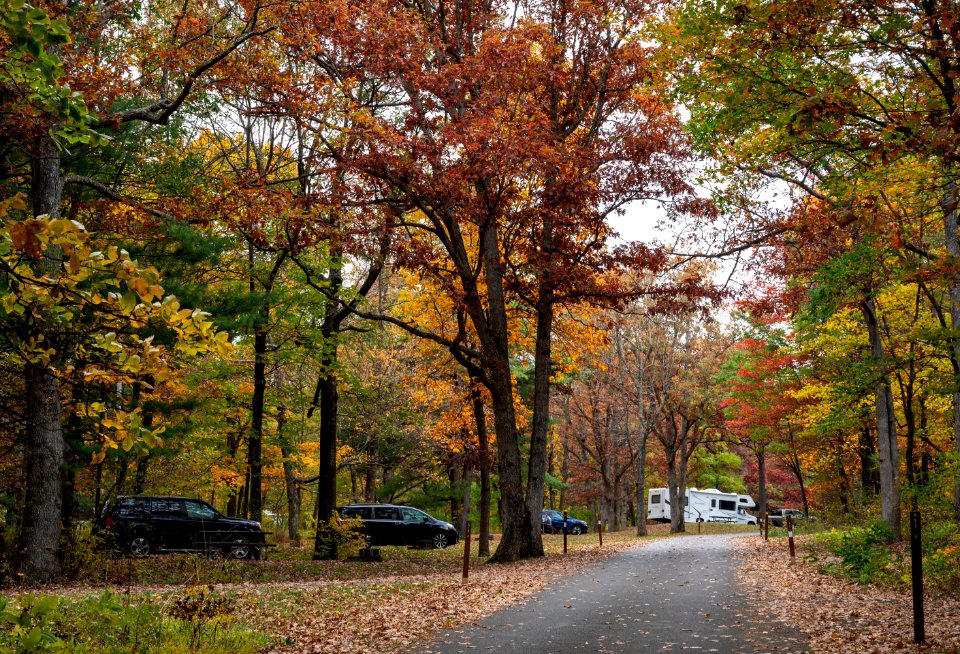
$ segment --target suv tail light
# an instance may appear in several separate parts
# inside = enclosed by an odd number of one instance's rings
[[[105,525],[107,530],[111,530],[113,523],[113,517],[108,515],[106,519]]]

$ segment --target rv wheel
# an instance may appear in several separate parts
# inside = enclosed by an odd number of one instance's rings
[[[704,519],[702,517],[698,517],[696,521],[696,522],[700,523],[704,522]]]

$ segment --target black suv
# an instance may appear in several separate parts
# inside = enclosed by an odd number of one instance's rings
[[[790,516],[795,524],[799,521],[807,519],[803,512],[799,510],[786,508],[787,509],[776,509],[770,510],[768,514],[770,523],[776,527],[785,527],[786,517]]]
[[[344,518],[360,518],[363,522],[363,531],[369,540],[369,545],[399,545],[415,546],[427,543],[438,549],[443,549],[458,542],[458,532],[451,524],[436,519],[422,511],[413,507],[387,504],[355,504],[337,508],[339,512]]]
[[[104,507],[100,517],[100,526],[114,537],[115,546],[135,556],[146,556],[153,552],[202,552],[210,555],[221,554],[239,559],[260,558],[265,548],[265,533],[258,522],[224,516],[209,504],[199,499],[165,496],[122,496]]]

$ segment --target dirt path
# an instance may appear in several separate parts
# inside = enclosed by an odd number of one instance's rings
[[[783,652],[806,652],[806,638],[782,626],[771,626],[751,609],[736,576],[737,559],[732,540],[735,536],[711,535],[665,539],[591,565],[579,573],[555,581],[524,604],[502,610],[464,628],[446,632],[407,651],[425,654],[454,654],[462,652],[514,652],[522,654],[555,654],[578,652],[614,653],[695,651],[725,653]]]

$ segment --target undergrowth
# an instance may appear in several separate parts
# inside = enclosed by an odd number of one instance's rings
[[[74,654],[188,654],[199,651],[211,654],[254,654],[270,643],[268,635],[234,624],[230,599],[208,587],[191,587],[169,597],[141,597],[135,602],[110,590],[80,599],[69,599],[48,595],[25,594],[13,599],[0,597],[0,651],[27,654],[38,652],[60,652]]]
[[[892,542],[889,530],[882,522],[841,530],[835,529],[815,535],[810,544],[805,558],[818,564],[822,572],[849,578],[859,583],[902,588],[909,587],[912,579],[910,542]],[[937,595],[960,595],[960,530],[955,523],[938,521],[924,526],[921,538],[924,587],[927,592]]]

